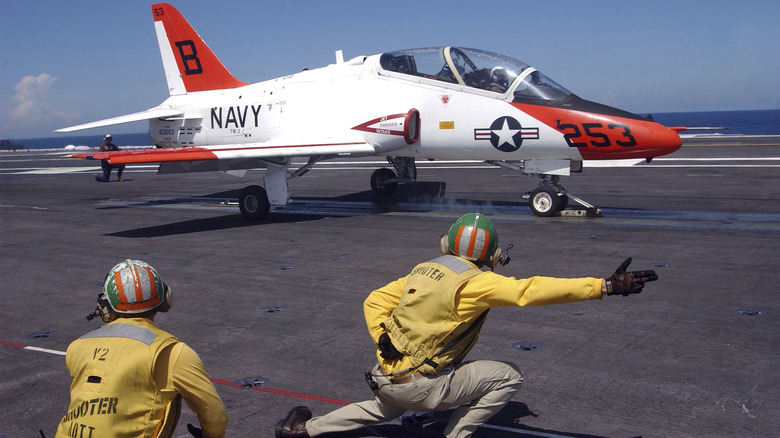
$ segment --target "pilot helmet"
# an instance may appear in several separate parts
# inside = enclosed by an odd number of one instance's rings
[[[110,306],[115,312],[125,314],[137,314],[156,309],[162,312],[169,311],[171,304],[171,289],[165,284],[157,271],[147,263],[139,260],[126,259],[115,266],[110,270],[105,280],[103,289]]]
[[[498,248],[498,236],[490,219],[479,213],[470,213],[462,216],[453,223],[447,235],[442,237],[441,245],[443,254],[453,254],[474,262],[482,262],[492,267],[498,261],[500,254],[500,248]]]

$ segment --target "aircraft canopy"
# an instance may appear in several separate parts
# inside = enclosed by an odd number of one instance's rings
[[[512,92],[513,101],[550,102],[561,101],[572,93],[527,64],[507,56],[483,50],[447,46],[412,49],[383,53],[380,58],[380,65],[383,70],[461,85],[503,94]]]

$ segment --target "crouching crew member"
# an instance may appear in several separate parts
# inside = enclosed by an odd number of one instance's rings
[[[122,175],[125,168],[125,164],[111,164],[109,159],[101,159],[101,165],[102,175],[94,174],[93,175],[96,181],[101,182],[109,182],[112,169],[117,168],[117,180],[121,182],[123,179]],[[120,150],[116,145],[112,143],[112,135],[106,134],[104,137],[104,141],[99,147],[98,152],[115,152]]]
[[[312,412],[305,406],[294,407],[276,426],[275,435],[280,438],[318,436],[322,434],[351,430],[398,418],[407,410],[428,412],[455,409],[443,433],[447,437],[468,437],[508,403],[519,389],[523,378],[516,364],[488,360],[462,361],[475,344],[489,309],[493,307],[555,304],[602,298],[607,295],[640,293],[645,282],[658,279],[654,271],[625,272],[631,258],[627,259],[610,278],[577,278],[567,279],[544,277],[518,279],[493,273],[492,268],[504,261],[493,224],[486,216],[471,213],[460,217],[441,241],[443,256],[417,265],[408,275],[372,292],[364,302],[364,313],[370,335],[377,346],[377,364],[365,376],[375,398],[371,400],[351,404],[322,416],[312,418]]]
[[[162,280],[157,271],[145,262],[137,260],[125,260],[112,268],[104,282],[103,292],[98,297],[98,307],[88,318],[99,315],[107,324],[84,335],[70,344],[67,350],[66,363],[72,378],[69,409],[59,424],[56,437],[151,437],[171,437],[178,421],[182,397],[196,414],[202,430],[189,424],[192,434],[209,438],[225,437],[227,418],[225,407],[210,380],[198,355],[188,346],[170,334],[157,328],[153,321],[157,312],[167,312],[171,305],[171,290]]]

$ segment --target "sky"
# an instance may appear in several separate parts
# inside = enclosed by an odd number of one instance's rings
[[[316,0],[257,1],[171,0],[236,78],[248,82],[258,82],[335,62],[335,50],[342,50],[346,59],[401,49],[450,45],[482,49],[507,55],[531,65],[581,97],[637,113],[766,109],[780,108],[780,4],[777,0],[654,0],[564,0],[416,1]],[[0,0],[0,138],[16,139],[57,136],[54,129],[154,108],[168,96],[154,29],[150,1],[126,0],[120,1]],[[113,133],[147,131],[146,121],[111,127]],[[102,129],[82,131],[84,135],[100,133]]]

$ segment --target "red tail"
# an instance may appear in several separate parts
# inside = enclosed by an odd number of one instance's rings
[[[192,92],[241,87],[248,84],[235,78],[226,68],[176,8],[166,3],[156,3],[152,8],[158,40],[171,94],[180,94]]]

